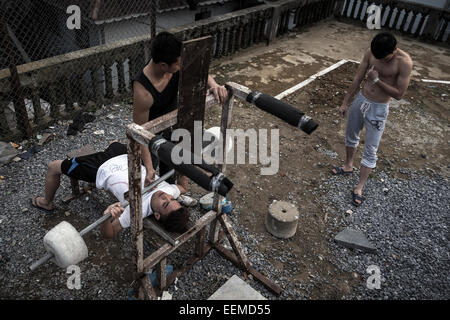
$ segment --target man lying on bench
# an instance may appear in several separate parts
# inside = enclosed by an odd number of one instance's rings
[[[98,189],[104,189],[112,192],[119,201],[111,205],[105,210],[104,214],[111,212],[113,217],[102,224],[101,229],[102,236],[109,238],[115,237],[121,230],[130,226],[130,220],[129,205],[124,210],[119,203],[124,201],[124,193],[128,191],[128,168],[127,149],[125,145],[118,142],[112,142],[105,151],[63,160],[56,160],[49,163],[45,183],[45,197],[36,196],[32,197],[32,206],[48,212],[54,211],[54,196],[60,185],[61,173],[78,180],[95,183]],[[186,176],[180,176],[176,184],[172,184],[162,181],[154,190],[142,195],[142,214],[144,218],[152,214],[163,226],[168,232],[185,232],[190,213],[176,199],[188,190],[188,180]],[[143,186],[146,173],[144,165],[141,169]]]

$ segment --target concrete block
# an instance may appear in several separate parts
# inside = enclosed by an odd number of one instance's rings
[[[17,155],[19,154],[19,150],[18,152],[11,144],[6,142],[0,141],[0,166],[7,163]]]
[[[276,237],[286,239],[292,237],[296,233],[299,217],[299,213],[297,209],[293,204],[283,201],[274,201],[269,207],[269,209],[266,215],[265,224],[266,228],[270,233]]]
[[[363,232],[354,230],[349,228],[346,228],[338,234],[335,238],[336,242],[350,248],[354,248],[369,252],[375,252],[375,248],[368,240]]]
[[[230,279],[208,298],[208,300],[268,300],[248,284],[237,276],[238,275],[233,275]]]

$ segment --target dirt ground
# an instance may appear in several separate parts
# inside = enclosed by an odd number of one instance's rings
[[[341,299],[364,281],[363,275],[342,271],[330,250],[328,235],[338,233],[326,218],[336,210],[320,200],[325,191],[319,188],[328,178],[331,165],[341,165],[344,158],[345,121],[338,113],[338,108],[352,80],[357,67],[356,63],[347,63],[283,99],[313,118],[320,125],[315,132],[309,135],[241,100],[235,100],[231,128],[244,129],[280,129],[279,169],[276,175],[260,175],[260,164],[227,165],[226,173],[235,185],[228,196],[239,213],[238,221],[250,233],[262,239],[259,243],[259,250],[269,257],[274,250],[289,251],[303,259],[281,262],[274,256],[271,262],[277,269],[300,270],[290,275],[289,282],[304,283],[312,276],[318,276],[322,279],[308,295],[310,299]],[[398,36],[399,46],[411,55],[415,64],[411,84],[404,100],[391,104],[388,120],[378,153],[379,161],[371,179],[381,170],[402,179],[402,169],[406,168],[427,174],[434,172],[449,178],[449,150],[450,86],[420,82],[421,78],[450,80],[450,49]],[[360,60],[376,32],[331,20],[327,20],[277,39],[268,46],[261,44],[212,63],[211,72],[219,84],[232,81],[274,96],[297,84],[342,59]],[[113,282],[125,288],[132,280],[132,264],[122,247],[129,243],[129,233],[125,233],[115,241],[102,240],[96,232],[85,236],[93,253],[87,261],[86,269],[99,274],[88,281],[97,281],[113,274]],[[274,199],[295,203],[301,214],[296,236],[284,242],[272,236],[265,230],[264,221],[269,206]],[[112,197],[85,203],[86,212],[80,215],[69,214],[62,208],[58,215],[41,218],[39,222],[48,230],[64,218],[79,230],[100,211],[104,204],[113,202]],[[42,270],[34,280],[57,291],[67,278],[64,273],[53,275]],[[205,128],[220,124],[220,107],[215,107],[206,113]],[[205,194],[204,190],[192,184],[192,194]],[[359,147],[354,164],[359,165],[363,148]],[[25,283],[31,281],[25,274],[17,276]],[[84,283],[85,288],[91,288],[90,283]],[[86,296],[98,296],[89,291]],[[46,168],[38,168],[40,173]],[[365,143],[363,134],[361,144]]]
[[[330,231],[326,215],[334,210],[318,200],[321,195],[318,186],[327,179],[331,165],[340,165],[345,157],[345,134],[346,122],[338,113],[338,109],[357,69],[357,63],[347,63],[283,99],[309,115],[319,123],[319,128],[310,136],[249,104],[240,100],[234,103],[232,128],[279,129],[280,137],[280,158],[279,173],[265,177],[259,173],[261,165],[227,165],[227,174],[236,185],[229,196],[234,206],[240,209],[239,222],[253,233],[263,237],[259,250],[269,253],[269,248],[290,251],[305,258],[298,262],[300,272],[292,275],[290,281],[304,281],[313,273],[327,280],[313,292],[311,299],[339,299],[350,292],[355,285],[361,282],[361,275],[342,272],[331,258],[326,231]],[[389,117],[378,153],[379,161],[371,179],[380,171],[386,171],[396,177],[402,177],[401,168],[407,168],[428,174],[434,171],[449,178],[449,162],[450,150],[448,142],[450,107],[448,102],[450,90],[448,85],[424,83],[421,78],[448,80],[450,76],[446,71],[450,65],[449,50],[399,37],[399,47],[410,53],[415,63],[412,82],[403,100],[391,103]],[[269,47],[262,46],[243,52],[237,57],[223,59],[213,66],[213,73],[219,82],[233,81],[262,92],[273,95],[278,94],[342,59],[360,60],[375,33],[363,29],[333,21],[328,23],[321,23],[300,33],[287,35]],[[296,235],[289,241],[281,241],[273,237],[265,230],[264,221],[268,208],[273,200],[295,201],[301,216]],[[218,125],[220,110],[216,107],[207,114],[206,127]],[[362,152],[361,146],[356,153],[355,165],[359,168]],[[280,271],[286,266],[274,257],[272,262]],[[363,130],[361,145],[365,142]],[[431,53],[434,59],[429,59]]]

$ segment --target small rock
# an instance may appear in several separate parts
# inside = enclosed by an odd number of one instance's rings
[[[94,131],[93,134],[98,135],[104,135],[105,134],[104,130],[96,130],[98,131]]]
[[[352,215],[353,213],[353,211],[349,209],[349,210],[346,211],[347,216],[348,215]]]
[[[13,158],[14,163],[15,162],[17,162],[21,161],[21,158],[20,157],[17,157]]]
[[[70,216],[71,213],[68,211],[66,211],[65,214],[65,216]]]
[[[388,188],[384,188],[381,190],[385,193],[386,193],[390,190]]]
[[[22,213],[28,212],[29,211],[28,208],[24,208],[22,211]]]

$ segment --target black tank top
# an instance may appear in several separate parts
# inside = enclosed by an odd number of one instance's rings
[[[152,96],[154,102],[149,112],[149,121],[153,120],[176,109],[177,107],[177,99],[179,76],[179,71],[173,74],[167,85],[162,92],[157,91],[153,85],[144,73],[142,69],[139,74],[135,77],[134,81],[138,81]]]

